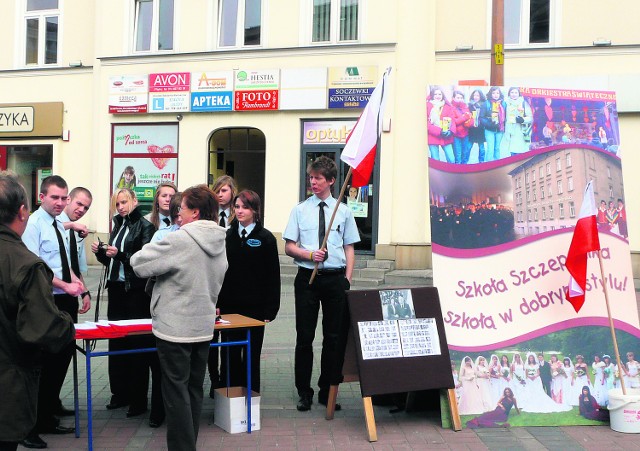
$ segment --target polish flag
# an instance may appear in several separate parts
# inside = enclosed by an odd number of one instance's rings
[[[586,274],[587,270],[587,253],[598,250],[600,250],[600,245],[596,217],[597,213],[593,190],[592,181],[587,184],[585,191],[578,221],[575,227],[573,236],[566,260],[566,267],[570,274],[569,284],[565,291],[565,297],[573,306],[577,313],[584,304],[585,298]]]
[[[385,84],[391,68],[388,68],[377,86],[371,95],[369,101],[353,129],[346,139],[346,144],[341,155],[341,160],[352,167],[352,179],[351,186],[356,187],[360,187],[368,185],[373,168],[376,154],[377,144],[381,134],[383,117],[384,105]]]

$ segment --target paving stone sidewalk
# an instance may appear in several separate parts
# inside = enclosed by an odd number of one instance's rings
[[[277,319],[267,326],[261,364],[262,370],[261,430],[251,433],[229,434],[211,423],[214,401],[206,396],[209,390],[209,380],[205,379],[205,398],[197,449],[206,450],[395,450],[419,450],[438,449],[461,450],[627,450],[640,449],[640,435],[616,433],[606,426],[538,427],[453,431],[441,427],[439,410],[408,413],[404,411],[392,414],[389,407],[374,407],[378,441],[373,443],[368,442],[359,385],[355,383],[341,384],[339,397],[343,410],[336,413],[332,421],[326,421],[324,407],[314,403],[310,412],[298,412],[295,407],[297,400],[293,379],[293,353],[295,338],[294,308],[292,286],[285,284],[283,288],[282,307]],[[125,415],[126,408],[110,411],[104,409],[110,397],[107,373],[107,358],[92,358],[92,369],[94,416],[94,450],[166,450],[165,427],[153,429],[148,426],[148,415],[127,419]],[[76,438],[72,435],[42,435],[51,450],[87,449],[85,379],[85,368],[83,356],[79,354],[78,365],[80,386],[81,426],[81,438]],[[73,388],[70,371],[62,393],[64,406],[73,407]],[[96,294],[100,268],[91,266],[87,279],[88,287]],[[314,382],[318,376],[321,330],[317,329]],[[80,321],[93,320],[94,308],[87,314],[81,315]],[[106,302],[100,306],[101,316],[106,317]],[[64,418],[62,424],[71,426],[72,418]],[[106,349],[106,344],[101,342],[98,349]]]

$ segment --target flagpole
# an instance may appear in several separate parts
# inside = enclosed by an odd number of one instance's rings
[[[615,355],[618,367],[618,372],[620,380],[623,396],[627,394],[623,376],[622,365],[620,357],[618,345],[615,332],[614,324],[611,312],[609,300],[606,280],[604,275],[603,258],[602,260],[601,250],[598,250],[598,255],[604,294],[607,311],[609,322],[610,331],[612,336],[613,344]]]
[[[323,241],[319,249],[325,249],[331,228],[338,209],[345,192],[347,186],[352,174],[352,167],[350,167],[347,173],[335,206],[330,219]],[[312,284],[318,271],[319,262],[315,262],[315,266],[309,281],[310,286]]]

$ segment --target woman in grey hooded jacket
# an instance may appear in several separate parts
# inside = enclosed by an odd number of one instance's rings
[[[216,303],[227,267],[225,244],[226,230],[217,224],[217,202],[212,191],[204,184],[184,190],[179,214],[182,221],[181,228],[157,242],[150,243],[131,258],[131,264],[138,277],[156,277],[151,304],[152,328],[155,336],[163,376],[162,385],[167,424],[167,442],[169,450],[195,450],[203,399],[203,388],[209,345],[213,335],[216,313]]]

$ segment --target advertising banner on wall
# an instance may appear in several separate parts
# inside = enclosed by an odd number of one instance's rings
[[[217,71],[215,72],[199,72],[191,74],[191,112],[231,111],[233,106],[233,71]]]
[[[149,75],[149,113],[176,112],[188,112],[190,107],[190,78],[191,74],[187,72],[179,72],[175,73],[153,73]]]
[[[328,104],[330,109],[335,108],[341,109],[354,108],[364,108],[368,102],[370,96],[377,84],[378,80],[378,73],[377,66],[351,66],[349,67],[330,67],[328,70]]]
[[[148,89],[148,78],[147,74],[139,75],[125,75],[109,77],[109,114],[147,113]]]
[[[234,82],[234,110],[242,111],[277,110],[279,106],[279,92],[280,76],[278,68],[273,70],[239,70],[235,71]]]
[[[434,280],[440,294],[453,371],[457,381],[459,412],[470,427],[500,424],[523,425],[592,424],[596,420],[580,415],[580,395],[585,385],[602,410],[608,405],[608,390],[619,385],[623,376],[628,386],[640,386],[634,359],[624,354],[636,351],[640,330],[629,248],[621,166],[622,161],[615,92],[507,87],[431,86],[427,98],[427,117]],[[600,270],[597,253],[588,256],[586,302],[578,314],[563,295],[570,276],[564,264],[581,206],[584,189],[590,180],[599,206],[598,225],[604,274]],[[624,368],[616,368],[603,289],[606,284]],[[508,387],[523,413],[519,416],[497,414],[493,411]]]
[[[145,201],[153,199],[157,185],[163,182],[171,182],[177,185],[178,135],[178,124],[113,124],[112,129],[112,191],[119,188],[130,188],[134,190],[139,200]]]

